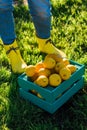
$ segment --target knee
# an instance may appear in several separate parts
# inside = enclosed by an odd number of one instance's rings
[[[50,9],[44,9],[40,11],[37,11],[38,18],[39,17],[44,19],[45,18],[47,18],[51,16]]]
[[[40,20],[46,19],[52,16],[51,15],[50,9],[45,9],[37,10],[39,9],[35,9],[31,12],[31,16],[34,18],[35,18],[39,19],[37,18],[42,19]]]

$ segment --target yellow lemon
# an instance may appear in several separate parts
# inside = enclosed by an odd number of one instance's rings
[[[45,68],[41,68],[40,70],[39,68],[38,75],[38,76],[43,75],[47,76],[48,77],[51,73],[51,71],[49,69]]]
[[[57,62],[55,66],[55,70],[58,74],[59,72],[59,70],[64,67],[65,67],[65,64],[62,62]]]
[[[30,91],[32,94],[37,95],[37,91],[35,90],[30,90]]]
[[[40,86],[45,87],[48,85],[48,79],[45,75],[41,75],[33,82]]]
[[[39,62],[35,65],[36,71],[36,72],[40,71],[38,70],[45,67],[44,66],[43,62]]]
[[[63,58],[63,63],[66,65],[70,64],[69,60],[67,58]]]
[[[49,77],[49,85],[54,86],[52,87],[57,87],[62,81],[60,75],[55,73],[53,75],[52,73]]]
[[[26,75],[30,77],[32,77],[36,72],[35,70],[35,66],[34,65],[31,65],[27,66],[27,67],[25,71]]]
[[[66,66],[69,70],[70,68],[71,74],[75,72],[76,70],[77,69],[75,65],[70,64]]]
[[[63,80],[65,80],[69,79],[71,75],[71,71],[66,67],[62,68],[61,68],[59,72],[60,75]]]
[[[37,93],[37,95],[39,98],[44,99],[40,93]]]
[[[46,57],[46,58],[50,57],[53,58],[56,62],[60,62],[64,59],[57,54],[48,54]]]
[[[56,62],[53,58],[49,57],[47,58],[45,58],[43,63],[44,63],[45,68],[51,69],[55,67]]]

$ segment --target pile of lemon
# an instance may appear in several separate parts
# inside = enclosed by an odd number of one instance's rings
[[[42,87],[47,87],[48,85],[53,87],[57,87],[59,85],[64,81],[70,78],[70,77],[76,70],[77,69],[75,65],[71,64],[67,58],[62,58],[60,57],[56,54],[47,54],[49,55],[45,56],[44,60],[34,65],[30,65],[27,67],[25,72],[27,76],[31,79],[31,81],[38,85]]]

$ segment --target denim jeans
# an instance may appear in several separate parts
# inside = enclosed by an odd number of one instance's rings
[[[50,2],[50,0],[28,0],[29,10],[30,8],[30,13],[32,17],[33,22],[35,27],[36,33],[37,36],[41,38],[49,38],[50,36],[51,20]],[[13,11],[13,7],[12,4],[13,0],[0,0],[0,35],[2,40],[4,44],[10,44],[14,41],[16,37],[14,23]]]

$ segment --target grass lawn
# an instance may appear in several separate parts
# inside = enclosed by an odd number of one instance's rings
[[[54,42],[55,42],[55,46],[62,50],[67,54],[68,58],[85,65],[85,75],[84,73],[85,81],[84,90],[81,90],[76,94],[55,113],[52,115],[48,113],[36,106],[31,103],[24,100],[20,98],[18,90],[19,88],[17,81],[17,79],[19,75],[11,72],[11,67],[9,61],[7,57],[1,40],[0,41],[0,95],[0,130],[87,130],[87,1],[85,0],[51,0],[52,4],[52,15],[53,13],[52,20],[52,27],[51,36]],[[14,10],[15,25],[15,29],[16,31],[18,44],[20,44],[20,49],[22,56],[28,65],[30,64],[34,64],[42,60],[44,56],[38,49],[35,38],[35,33],[33,24],[28,10],[27,6],[16,6]]]

